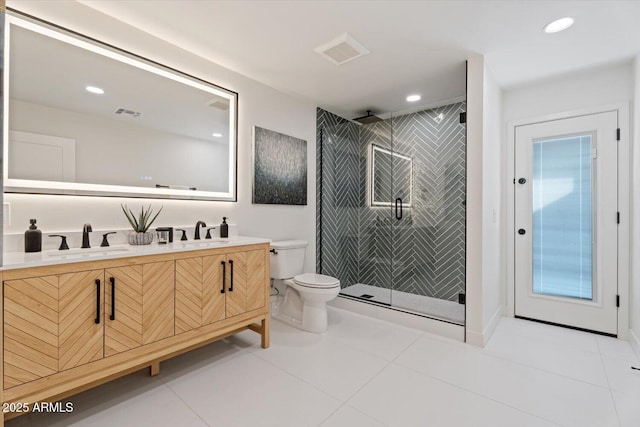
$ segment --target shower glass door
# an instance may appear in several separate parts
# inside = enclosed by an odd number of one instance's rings
[[[368,151],[361,138],[361,126],[349,121],[331,122],[332,116],[327,116],[327,123],[321,129],[317,154],[322,166],[317,191],[321,196],[319,230],[318,240],[321,246],[321,254],[318,260],[317,271],[338,278],[341,283],[341,294],[352,298],[390,305],[391,263],[391,252],[389,246],[391,239],[390,205],[371,208],[367,200],[367,192],[364,183],[368,181]],[[380,179],[389,180],[391,173],[391,164],[380,164]],[[391,194],[391,184],[382,184],[380,190]]]
[[[464,101],[413,113],[398,115],[390,119],[392,131],[392,197],[394,201],[392,245],[392,281],[391,304],[396,307],[454,323],[463,324],[465,317],[464,305],[459,303],[460,296],[465,294],[466,230],[466,150],[465,123],[461,123],[460,114],[467,108]]]

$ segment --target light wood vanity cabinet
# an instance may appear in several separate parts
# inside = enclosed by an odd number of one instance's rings
[[[55,374],[58,370],[58,276],[47,276],[18,280],[4,281],[4,389],[9,388],[44,377]]]
[[[160,361],[240,331],[250,329],[261,334],[263,348],[269,345],[268,291],[269,287],[268,243],[203,250],[20,269],[4,271],[3,292],[3,332],[4,402],[32,402],[62,398],[142,368],[150,366],[152,375],[158,373]],[[6,419],[20,414],[5,414]]]
[[[169,261],[113,268],[105,270],[105,331],[104,356],[106,357],[166,338],[174,335],[174,261]]]
[[[5,281],[5,343],[4,354],[5,389],[79,366],[174,335],[174,261],[164,261],[116,268],[82,271],[57,275]]]
[[[189,258],[176,261],[176,334],[184,332],[225,319],[240,315],[249,311],[256,310],[264,307],[266,303],[265,295],[264,274],[266,261],[262,250],[241,251],[230,254]]]

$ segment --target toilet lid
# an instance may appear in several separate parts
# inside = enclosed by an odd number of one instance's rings
[[[339,280],[333,277],[325,275],[310,273],[304,273],[306,274],[295,275],[294,280],[298,285],[307,287],[322,288],[330,288],[335,287],[340,285]]]

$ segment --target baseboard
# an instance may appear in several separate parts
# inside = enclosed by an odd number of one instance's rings
[[[629,341],[633,350],[635,353],[639,361],[640,359],[640,340],[639,338],[634,331],[630,329],[629,332]]]
[[[481,347],[485,347],[495,330],[499,322],[502,317],[503,311],[503,307],[499,306],[492,316],[487,325],[482,332],[467,330],[466,339],[467,343]]]

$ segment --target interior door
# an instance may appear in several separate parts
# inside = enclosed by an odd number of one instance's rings
[[[515,129],[515,227],[513,236],[515,243],[515,315],[609,334],[617,335],[617,204],[617,163],[618,149],[616,137],[618,124],[617,111],[601,113],[520,126]]]

